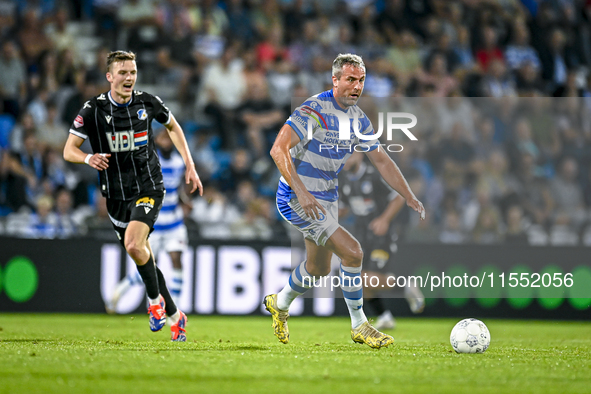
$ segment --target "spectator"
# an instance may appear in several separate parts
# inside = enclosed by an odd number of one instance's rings
[[[7,40],[2,45],[2,52],[0,58],[0,102],[2,105],[3,112],[12,115],[14,119],[19,119],[22,105],[26,96],[26,69],[23,61],[19,58],[16,46],[13,41]]]
[[[506,67],[502,61],[498,59],[494,59],[489,62],[488,69],[482,82],[482,90],[485,96],[498,98],[501,97],[512,97],[517,96],[513,81],[509,77],[506,71]]]
[[[532,65],[536,70],[541,68],[540,60],[536,51],[533,47],[529,45],[529,33],[526,25],[518,20],[518,21],[513,24],[512,41],[506,48],[505,55],[507,65],[510,70],[516,70],[520,68],[526,63]]]
[[[105,198],[97,191],[95,207],[95,213],[86,217],[82,227],[81,232],[86,235],[97,240],[110,241],[112,240],[112,234],[113,230],[112,223],[109,217]]]
[[[507,211],[506,218],[507,225],[507,229],[505,235],[505,243],[512,245],[526,245],[528,242],[527,236],[524,229],[524,225],[523,210],[517,205],[512,205]]]
[[[55,204],[56,222],[56,238],[69,238],[78,235],[78,227],[74,220],[73,213],[73,198],[71,192],[64,188],[62,188],[57,191]]]
[[[18,40],[23,52],[25,64],[30,68],[35,69],[42,54],[47,51],[51,50],[52,44],[50,40],[43,30],[44,24],[43,22],[34,9],[29,9],[23,14],[21,27],[18,33]]]
[[[286,117],[282,111],[276,108],[274,104],[278,99],[274,96],[271,100],[266,82],[262,79],[258,86],[251,85],[249,92],[248,99],[236,111],[239,130],[245,130],[247,142],[256,159],[265,158],[270,148],[268,142],[270,136],[274,136],[280,128]],[[284,103],[289,106],[290,102]]]
[[[480,244],[497,244],[503,241],[500,225],[500,217],[499,212],[495,209],[491,207],[480,211],[478,218],[477,218],[473,233],[473,242]]]
[[[452,91],[456,89],[458,85],[458,81],[450,75],[447,70],[447,63],[444,55],[437,53],[431,58],[430,62],[427,66],[427,72],[419,72],[417,76],[419,82],[425,85],[433,85],[435,89],[434,94],[435,97],[447,97]]]
[[[440,239],[440,230],[436,224],[432,220],[433,215],[427,215],[424,220],[419,220],[414,226],[410,226],[407,232],[403,234],[402,241],[409,243],[438,243]]]
[[[559,226],[569,225],[575,228],[582,224],[585,218],[584,209],[584,203],[582,191],[577,181],[578,173],[578,164],[575,159],[566,156],[562,161],[559,167],[559,171],[554,179],[551,180],[550,187],[553,198],[556,203],[555,210],[556,208],[555,220]]]
[[[529,152],[523,152],[517,174],[521,185],[519,192],[520,201],[523,208],[525,216],[533,223],[543,227],[548,225],[554,206],[554,201],[547,181],[542,176],[543,172],[536,164],[535,159]]]
[[[466,236],[461,228],[461,224],[459,216],[456,211],[450,211],[445,214],[444,227],[440,234],[439,239],[440,242],[446,244],[463,244],[466,240]]]
[[[42,195],[37,199],[36,206],[36,212],[29,215],[29,221],[22,235],[26,238],[36,238],[53,239],[57,237],[58,233],[57,228],[58,224],[57,215],[52,210],[54,205],[54,201],[50,196]]]
[[[235,49],[232,45],[225,49],[222,59],[209,65],[204,72],[202,85],[198,105],[204,107],[205,113],[213,117],[218,132],[221,136],[224,149],[232,149],[236,144],[233,126],[234,119],[233,112],[243,103],[244,99],[246,84],[244,78],[242,62],[237,58]]]
[[[498,34],[492,26],[484,26],[481,31],[483,44],[481,48],[476,51],[476,56],[477,62],[482,70],[487,71],[494,59],[504,65],[504,58],[502,50],[498,45]]]
[[[49,36],[51,40],[53,49],[59,53],[66,50],[71,51],[73,59],[77,62],[79,61],[79,54],[77,53],[77,49],[75,37],[68,28],[69,18],[67,8],[59,8],[55,13],[50,26],[49,27]]]
[[[556,28],[549,34],[545,50],[541,53],[542,73],[542,78],[546,81],[550,82],[551,86],[559,86],[565,84],[567,79],[568,69],[578,66],[579,61],[576,55],[571,49],[567,47],[567,38],[563,30]]]
[[[245,211],[242,216],[231,225],[232,236],[237,239],[250,240],[256,239],[263,240],[270,240],[273,236],[273,231],[271,225],[271,206],[268,200],[258,197],[248,203]]]
[[[457,31],[457,38],[456,42],[453,46],[453,50],[457,56],[458,62],[458,69],[468,71],[475,70],[476,66],[476,62],[473,54],[471,48],[470,33],[469,29],[465,26],[458,26]]]
[[[228,25],[232,27],[229,31],[231,35],[232,40],[241,40],[245,44],[250,44],[253,39],[254,34],[249,12],[245,7],[242,0],[229,0],[227,3],[227,11]]]
[[[257,61],[258,65],[263,72],[268,72],[273,70],[277,61],[283,60],[287,60],[289,52],[283,43],[283,38],[284,34],[281,25],[277,24],[269,29],[264,41],[263,41],[256,46]]]
[[[416,38],[410,30],[403,30],[399,35],[396,42],[391,48],[387,50],[387,58],[391,64],[399,82],[404,86],[408,85],[408,81],[421,69],[421,58]]]
[[[229,203],[227,197],[214,187],[210,185],[204,188],[204,192],[202,197],[196,197],[193,201],[193,210],[191,214],[191,218],[199,227],[199,233],[201,237],[208,239],[214,238],[219,239],[227,239],[231,237],[230,225],[239,218],[240,213],[236,207]]]

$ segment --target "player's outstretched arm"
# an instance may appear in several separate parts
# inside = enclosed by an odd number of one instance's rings
[[[186,169],[185,174],[185,182],[192,185],[191,189],[191,193],[195,192],[195,190],[199,189],[199,195],[203,196],[203,187],[195,167],[183,130],[176,120],[176,118],[170,113],[170,122],[165,125],[173,143],[181,155],[185,164]]]
[[[400,170],[393,160],[388,155],[386,152],[380,149],[376,149],[366,153],[376,168],[380,173],[384,179],[389,185],[406,199],[407,205],[416,211],[421,215],[421,219],[424,219],[425,215],[425,210],[422,203],[417,199]]]
[[[289,150],[300,142],[300,138],[294,130],[290,126],[286,124],[281,129],[274,143],[270,153],[278,168],[281,174],[295,193],[302,208],[307,215],[314,218],[318,218],[321,210],[326,216],[326,210],[306,188],[296,172]]]
[[[108,166],[110,154],[101,154],[97,153],[93,154],[88,154],[82,151],[80,147],[84,141],[84,139],[73,134],[69,134],[69,136],[64,147],[63,156],[66,161],[80,164],[85,163],[94,168],[100,171],[105,170]]]

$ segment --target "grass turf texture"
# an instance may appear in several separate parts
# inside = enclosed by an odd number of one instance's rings
[[[492,337],[491,347],[483,354],[455,354],[449,343],[449,332],[458,319],[398,319],[398,328],[393,332],[396,342],[391,348],[376,350],[351,342],[348,326],[349,318],[290,318],[291,343],[284,346],[273,337],[270,317],[223,317],[189,316],[187,343],[170,343],[168,325],[159,333],[150,333],[147,316],[1,314],[0,319],[0,393],[45,392],[170,392],[177,389],[185,392],[268,393],[387,393],[397,392],[426,393],[591,393],[591,323],[496,320],[485,320]]]

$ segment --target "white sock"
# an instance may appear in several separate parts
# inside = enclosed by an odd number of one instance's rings
[[[149,304],[152,305],[158,305],[160,302],[160,295],[158,298],[154,299],[152,299],[148,297]]]
[[[177,311],[172,315],[168,317],[169,321],[170,321],[171,325],[177,324],[181,316],[180,312],[181,311],[177,309]]]
[[[277,295],[277,304],[279,309],[284,310],[288,310],[290,305],[298,296],[303,294],[312,287],[314,279],[308,272],[306,269],[306,261],[304,261],[293,270],[291,274],[288,282],[282,290]]]
[[[346,267],[341,264],[340,268],[341,284],[341,289],[351,317],[351,325],[353,329],[357,328],[364,323],[367,322],[367,318],[364,313],[363,308],[363,298],[361,274],[361,267]]]
[[[299,295],[303,294],[292,289],[288,282],[283,289],[277,294],[277,305],[280,310],[288,310],[291,304]]]
[[[387,310],[379,316],[378,315],[378,319],[389,319],[387,320],[393,319],[393,316],[390,310]]]
[[[173,269],[172,274],[172,280],[168,287],[172,298],[176,305],[178,305],[180,301],[181,296],[181,292],[183,284],[183,278],[182,269]]]

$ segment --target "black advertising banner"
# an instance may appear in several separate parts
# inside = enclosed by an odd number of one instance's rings
[[[420,286],[428,301],[423,316],[462,316],[467,314],[490,317],[561,319],[591,319],[591,268],[588,260],[589,248],[569,247],[406,245],[400,244],[386,269],[396,279],[379,293],[399,316],[410,315],[401,287],[410,282]],[[0,238],[0,312],[80,312],[99,313],[105,311],[104,305],[112,296],[117,284],[125,275],[136,272],[135,266],[117,242],[106,243],[90,239],[56,240],[36,240]],[[212,241],[192,242],[183,255],[183,285],[180,308],[190,314],[221,314],[242,315],[262,313],[261,299],[264,295],[276,292],[284,286],[296,261],[292,257],[297,254],[289,244],[276,243]],[[290,314],[323,316],[346,315],[346,309],[338,288],[326,293],[315,288],[309,296],[296,300],[290,310]],[[120,300],[116,308],[118,313],[136,313],[145,311],[144,287],[139,284],[131,287]],[[171,263],[165,252],[158,255],[158,264],[167,278],[171,272]],[[335,269],[328,277],[328,287],[338,283],[338,260]]]

